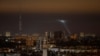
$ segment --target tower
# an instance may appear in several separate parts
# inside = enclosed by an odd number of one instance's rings
[[[19,32],[20,36],[22,32],[22,17],[20,13],[19,15]]]
[[[45,32],[45,37],[43,39],[43,48],[47,48],[47,44],[48,38],[48,32]]]

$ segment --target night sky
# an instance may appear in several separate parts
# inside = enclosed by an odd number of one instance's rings
[[[27,34],[40,33],[44,33],[46,31],[55,31],[64,30],[65,32],[65,29],[63,25],[59,22],[57,21],[60,19],[66,20],[67,22],[66,21],[66,26],[69,28],[72,33],[77,33],[81,32],[90,33],[94,33],[98,35],[100,34],[100,14],[51,14],[39,13],[41,14],[37,13],[23,13],[21,14],[22,18],[22,33]],[[14,34],[15,33],[19,33],[19,13],[1,13],[0,16],[0,33],[8,31]]]
[[[100,36],[99,33],[100,35],[100,21],[99,23],[100,19],[100,0],[76,0],[78,1],[74,0],[42,0],[44,1],[40,0],[0,0],[0,32],[1,34],[6,32],[8,31],[12,33],[12,34],[19,33],[19,14],[21,14],[22,18],[22,33],[25,34],[42,33],[44,33],[46,31],[57,31],[61,30],[65,31],[65,29],[63,25],[59,22],[57,21],[61,19],[66,20],[66,26],[70,29],[71,33],[77,33],[81,32],[90,33],[94,33]]]

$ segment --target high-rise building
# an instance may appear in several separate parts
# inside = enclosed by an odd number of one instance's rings
[[[3,35],[1,34],[0,34],[1,37]]]
[[[96,37],[96,35],[94,34],[92,34],[92,37]]]
[[[70,37],[70,39],[77,40],[78,39],[78,35],[75,33],[76,34],[72,34]]]
[[[80,37],[84,37],[85,36],[84,32],[80,32]]]
[[[21,36],[29,36],[26,34],[21,34]]]
[[[45,35],[43,39],[43,48],[47,48],[47,44],[48,38],[49,33],[47,32],[45,32]]]
[[[59,38],[60,39],[65,37],[65,33],[62,31],[57,31],[55,32],[54,33],[54,38],[57,39]]]
[[[10,32],[6,32],[5,35],[7,37],[11,36],[11,33]]]

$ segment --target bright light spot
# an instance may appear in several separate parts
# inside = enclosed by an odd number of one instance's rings
[[[64,49],[59,50],[62,52],[64,52]]]
[[[59,22],[63,23],[67,22],[64,20],[59,20]]]
[[[21,43],[21,41],[18,41],[18,43]]]
[[[52,46],[54,45],[50,45],[50,48],[54,47]]]
[[[7,42],[8,42],[8,39],[4,40]]]
[[[33,50],[37,48],[36,47],[32,47]]]

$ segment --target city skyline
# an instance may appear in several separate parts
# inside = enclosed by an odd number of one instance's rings
[[[100,56],[100,34],[100,0],[0,0],[0,56],[98,56],[98,55]]]
[[[61,19],[61,20],[65,20],[67,21],[66,25],[70,30],[72,33],[78,33],[82,32],[89,33],[93,33],[100,36],[99,33],[100,35],[100,30],[99,32],[100,26],[99,27],[100,23],[100,21],[99,23],[100,19],[99,14],[51,14],[39,13],[41,14],[37,13],[38,14],[34,13],[23,13],[21,14],[22,20],[22,33],[25,34],[41,33],[43,33],[47,31],[53,31],[51,32],[56,31],[60,31],[58,30],[66,31],[65,27],[59,22],[57,21]],[[0,29],[0,33],[5,32],[11,32],[12,34],[19,33],[19,13],[8,13],[4,14],[6,13],[2,14],[1,12],[0,16],[0,20],[1,18],[0,23],[0,27],[1,25]]]
[[[0,0],[0,33],[5,32],[11,32],[12,34],[19,33],[20,33],[21,30],[23,34],[28,34],[39,33],[43,33],[49,31],[57,31],[61,30],[62,31],[66,31],[66,30],[72,33],[77,33],[81,32],[90,33],[94,33],[100,36],[100,30],[99,32],[100,26],[100,5],[99,0],[94,0],[90,1],[84,0],[79,1],[73,0],[47,0],[49,1],[44,0],[40,1],[42,0],[8,0],[10,1],[6,0]],[[59,22],[57,21],[60,20],[65,20],[68,22],[64,25],[63,25]],[[19,16],[21,13],[21,19],[22,17],[20,24],[19,23]],[[19,29],[20,27],[20,31]]]

